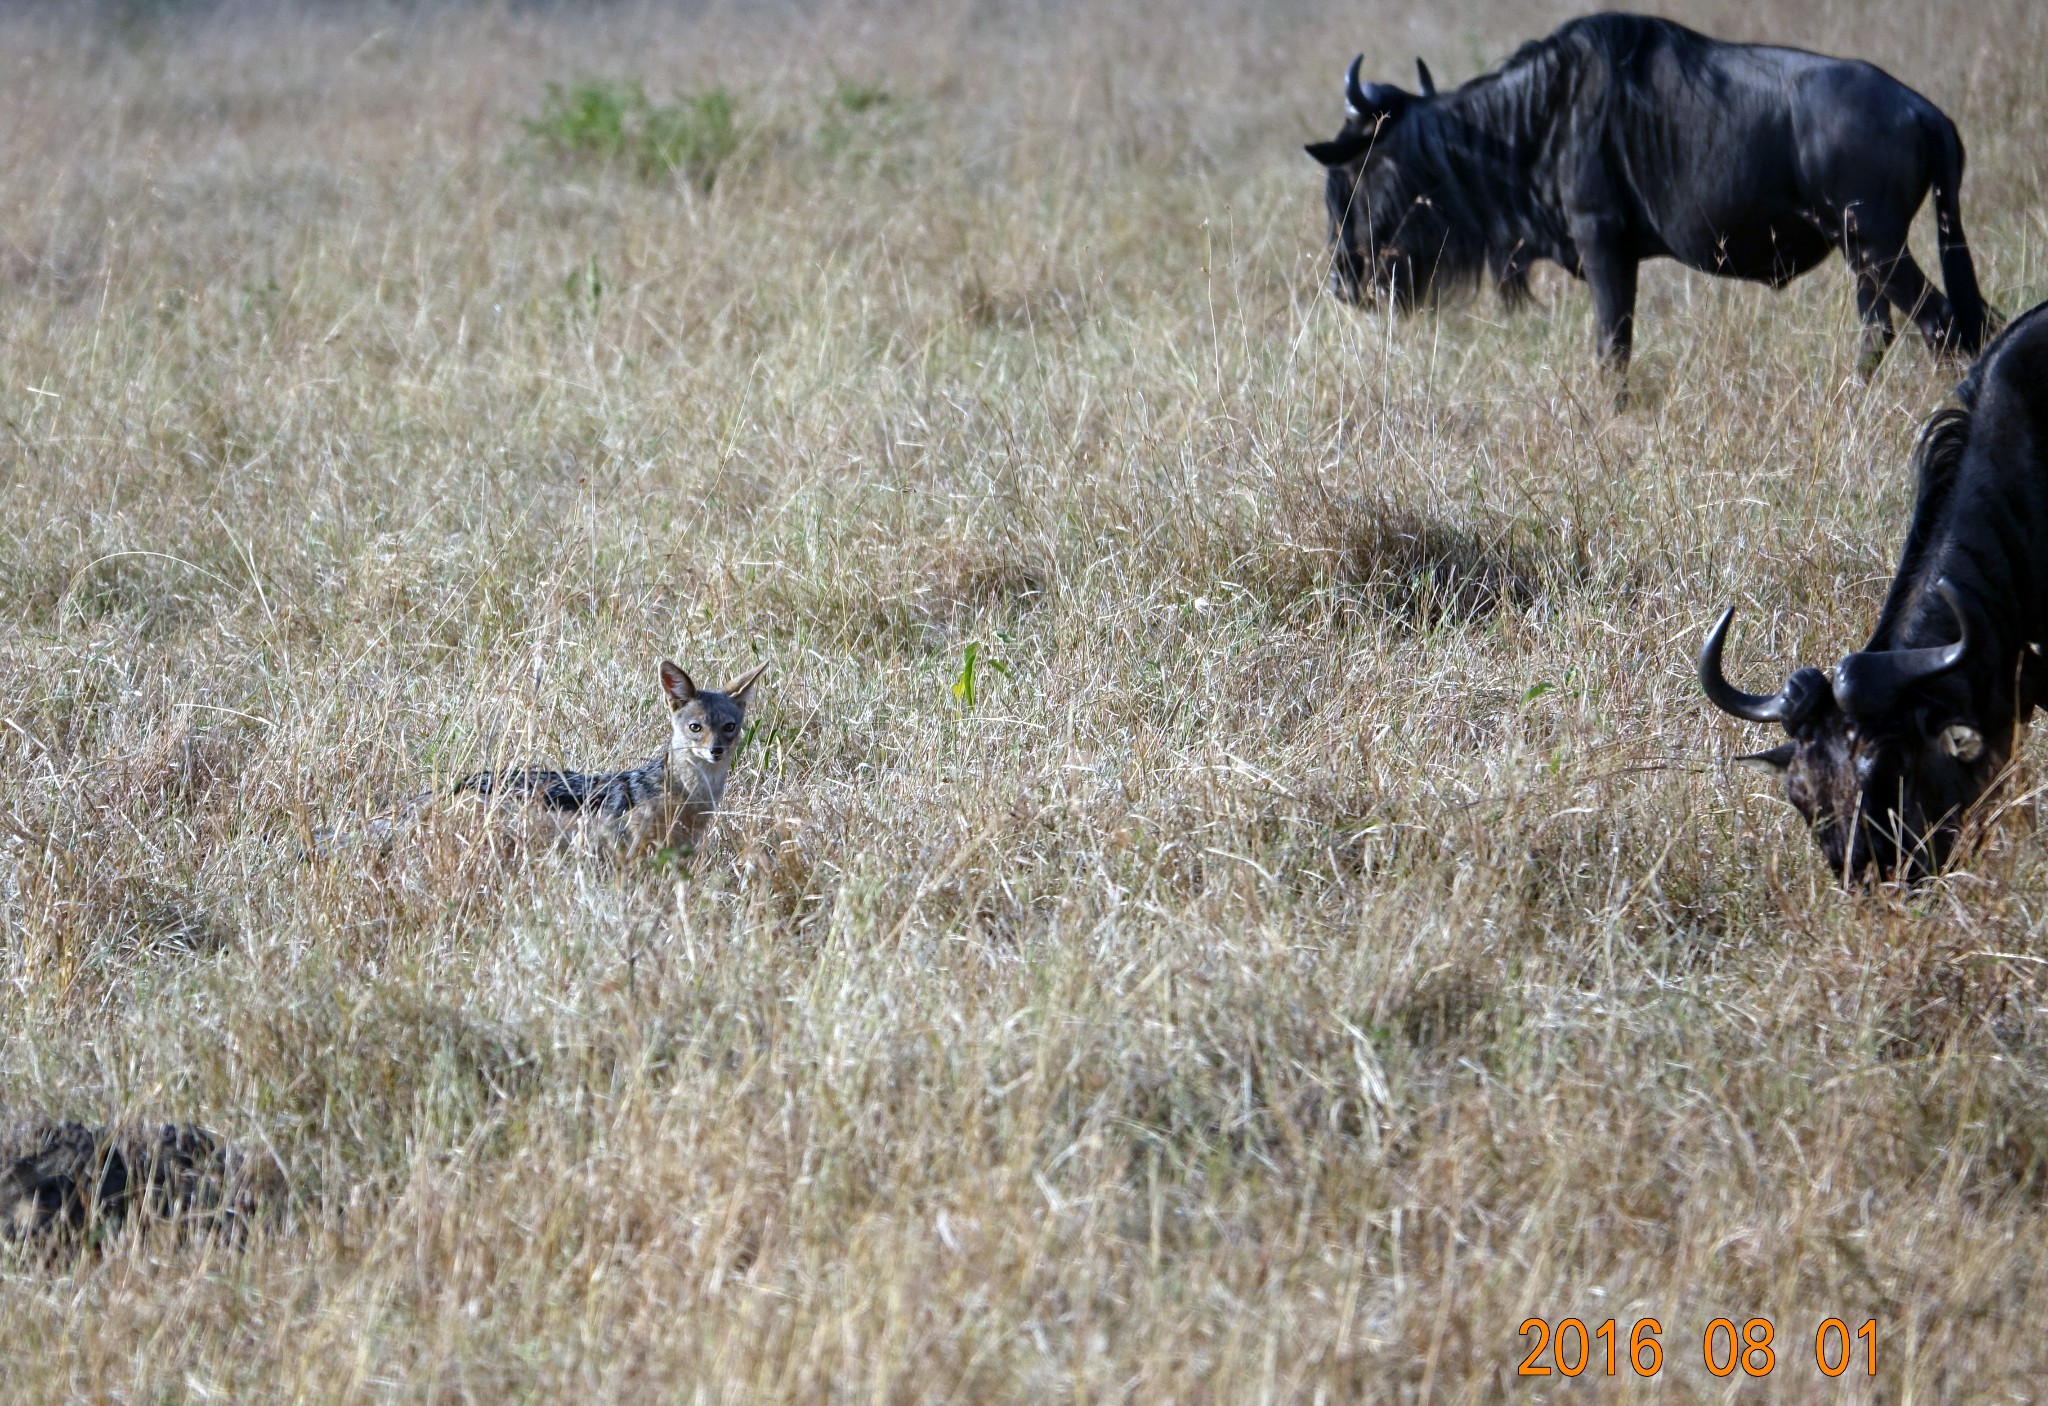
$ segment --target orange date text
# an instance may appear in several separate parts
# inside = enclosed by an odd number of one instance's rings
[[[1587,1373],[1611,1377],[1630,1372],[1639,1377],[1656,1377],[1666,1363],[1663,1322],[1655,1317],[1640,1318],[1625,1328],[1614,1318],[1591,1324],[1574,1316],[1555,1321],[1531,1316],[1517,1330],[1527,1350],[1518,1367],[1518,1375],[1577,1377]],[[1706,1325],[1700,1341],[1701,1360],[1708,1373],[1720,1379],[1738,1375],[1764,1378],[1780,1368],[1782,1347],[1772,1320],[1756,1316],[1738,1323],[1729,1317],[1717,1317]],[[1813,1339],[1814,1364],[1823,1376],[1836,1379],[1860,1367],[1859,1375],[1877,1375],[1877,1324],[1874,1318],[1853,1329],[1840,1317],[1828,1317],[1818,1325]]]

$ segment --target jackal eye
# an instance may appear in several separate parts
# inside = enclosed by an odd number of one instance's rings
[[[729,722],[723,726],[722,731],[729,736],[735,733],[737,729],[737,724]]]
[[[689,725],[689,730],[693,733],[701,732],[702,728],[702,724],[697,721],[692,721]]]

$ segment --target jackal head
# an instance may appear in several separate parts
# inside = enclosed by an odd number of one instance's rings
[[[683,668],[664,660],[659,667],[663,690],[672,711],[671,757],[687,758],[698,766],[721,769],[728,765],[738,743],[751,688],[767,667],[764,662],[724,691],[699,690]]]

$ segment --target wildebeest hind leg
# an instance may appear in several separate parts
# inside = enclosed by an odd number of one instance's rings
[[[1950,350],[1954,333],[1954,314],[1950,302],[1924,275],[1908,252],[1902,252],[1886,291],[1894,305],[1911,317],[1929,348],[1938,353]]]
[[[1952,338],[1954,319],[1950,301],[1929,282],[1914,260],[1902,237],[1896,241],[1875,239],[1865,232],[1852,237],[1844,250],[1859,279],[1859,308],[1863,305],[1862,284],[1867,278],[1880,288],[1885,299],[1914,322],[1929,348],[1939,353],[1947,348]]]
[[[1870,271],[1858,271],[1856,275],[1856,301],[1862,328],[1858,368],[1859,374],[1866,376],[1874,374],[1895,336],[1890,305],[1879,281]]]

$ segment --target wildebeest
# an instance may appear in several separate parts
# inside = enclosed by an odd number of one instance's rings
[[[1720,615],[1698,655],[1699,680],[1714,705],[1746,721],[1782,723],[1791,740],[1748,759],[1783,773],[1788,799],[1810,823],[1829,863],[1848,881],[1872,869],[1881,877],[1919,878],[1947,863],[1968,810],[1999,782],[2048,678],[2040,648],[2048,635],[2048,302],[2011,323],[1956,389],[1959,405],[1934,414],[1919,438],[1916,504],[1899,565],[1869,643],[1825,673],[1799,668],[1775,694],[1751,695],[1728,683],[1721,659],[1734,608]]]
[[[1404,308],[1439,289],[1489,276],[1510,304],[1525,298],[1532,261],[1548,258],[1591,285],[1602,353],[1624,366],[1631,348],[1639,261],[1666,255],[1702,271],[1782,286],[1838,248],[1854,273],[1868,366],[1892,339],[1892,306],[1911,317],[1930,346],[1975,355],[1987,317],[1960,220],[1959,195],[1965,153],[1955,127],[1934,104],[1871,64],[1788,48],[1720,42],[1665,19],[1602,13],[1572,21],[1522,48],[1499,69],[1439,95],[1420,60],[1421,94],[1360,80],[1357,59],[1345,77],[1348,118],[1336,138],[1305,148],[1325,168],[1334,293],[1355,304],[1371,291]],[[1946,298],[1927,281],[1907,249],[1909,227],[1931,185]]]

